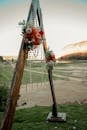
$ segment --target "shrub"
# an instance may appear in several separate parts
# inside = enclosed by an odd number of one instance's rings
[[[0,56],[0,61],[3,62],[3,58],[4,57]]]
[[[8,87],[5,85],[0,85],[0,111],[4,111],[6,104],[8,93]]]

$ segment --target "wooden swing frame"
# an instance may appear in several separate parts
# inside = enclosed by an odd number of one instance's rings
[[[24,48],[24,39],[23,37],[20,49],[18,58],[14,72],[13,78],[12,80],[11,87],[8,100],[7,102],[6,111],[5,111],[1,126],[0,130],[10,130],[12,129],[12,125],[13,121],[16,108],[17,101],[19,94],[21,82],[23,74],[26,58],[26,50]],[[42,31],[44,31],[43,25],[42,14],[39,2],[39,0],[32,0],[29,12],[28,14],[27,23],[30,22],[30,23],[32,22],[32,18],[34,19],[36,16],[37,14],[38,22],[39,26]],[[52,114],[48,115],[48,116],[47,120],[50,121],[54,121],[52,122],[59,121],[65,121],[65,119],[60,116],[59,118],[58,115],[57,110],[57,106],[54,90],[54,88],[52,76],[52,70],[49,69],[48,72],[48,74],[51,90],[53,102],[53,107]],[[42,37],[43,43],[44,53],[46,53],[47,49],[46,39],[45,38],[45,33]]]

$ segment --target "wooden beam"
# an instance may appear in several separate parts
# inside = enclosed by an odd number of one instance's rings
[[[53,103],[52,110],[52,115],[55,117],[57,117],[57,106],[55,94],[54,89],[54,87],[52,75],[52,69],[48,69],[48,74],[50,85],[51,92],[52,96]]]
[[[13,77],[11,86],[9,100],[8,98],[7,105],[6,112],[5,112],[3,120],[1,125],[1,129],[0,130],[11,130],[12,128],[13,118],[15,113],[17,101],[19,94],[20,87],[23,73],[24,69],[25,62],[26,58],[26,54],[25,51],[27,51],[23,49],[24,44],[23,41],[22,42],[19,54],[18,61],[17,61]]]

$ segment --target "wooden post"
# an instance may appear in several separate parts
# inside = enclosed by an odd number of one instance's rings
[[[17,61],[14,73],[12,82],[11,87],[9,98],[7,102],[7,108],[5,113],[4,116],[1,126],[0,130],[11,130],[12,128],[13,119],[15,112],[17,101],[19,94],[20,87],[23,73],[24,69],[25,62],[26,56],[26,52],[24,51],[27,51],[23,49],[24,44],[22,40],[22,43],[19,54],[18,61]]]
[[[52,115],[55,117],[57,117],[57,106],[56,99],[55,95],[53,82],[52,75],[52,69],[48,69],[48,74],[50,85],[52,97],[53,102],[52,111]]]
[[[50,62],[48,62],[47,66],[48,64],[47,68],[48,70],[48,74],[50,85],[51,91],[53,103],[52,110],[53,111],[49,113],[47,119],[47,121],[52,122],[62,122],[66,121],[66,113],[63,113],[57,112],[57,106],[55,94],[54,89],[53,81],[52,74],[53,64],[50,60]]]

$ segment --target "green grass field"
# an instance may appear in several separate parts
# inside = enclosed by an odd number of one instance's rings
[[[22,84],[33,83],[31,82],[35,83],[46,82],[48,81],[48,77],[46,67],[46,65],[42,63],[33,63],[32,61],[31,66],[30,68],[30,63],[26,65],[25,66],[25,67],[22,80]],[[7,84],[5,85],[10,86],[14,72],[14,68],[12,66],[10,62],[6,64],[1,62],[0,63],[0,84]],[[54,80],[59,79],[57,77],[53,76],[53,78]],[[14,64],[13,66],[15,66]]]
[[[32,108],[23,109],[19,110],[16,111],[16,114],[14,119],[13,130],[56,130],[54,129],[61,130],[74,130],[74,127],[76,127],[76,130],[87,130],[87,105],[82,105],[74,104],[72,105],[60,105],[58,106],[58,110],[61,112],[66,112],[67,114],[67,121],[64,123],[48,123],[46,120],[48,114],[51,110],[51,107],[41,107],[37,106]]]
[[[64,105],[59,105],[58,107],[58,111],[61,112],[66,112],[67,116],[67,118],[66,122],[62,123],[50,123],[46,121],[47,116],[50,111],[51,111],[51,107],[38,106],[30,108],[17,110],[15,114],[13,126],[13,129],[11,130],[56,130],[54,129],[59,130],[87,130],[87,104],[82,105],[76,104],[69,104]],[[0,117],[2,117],[2,113],[0,113]]]
[[[65,123],[50,123],[46,122],[46,119],[48,114],[51,110],[51,107],[40,107],[38,106],[31,108],[17,110],[15,115],[13,127],[13,130],[56,130],[54,129],[61,130],[75,130],[76,127],[76,130],[87,130],[87,104],[81,105],[77,104],[73,104],[67,105],[67,104],[65,105],[60,105],[58,106],[58,110],[61,112],[66,112],[67,114],[67,122]],[[75,77],[82,78],[81,75],[85,79],[87,75],[86,64],[86,62],[82,63],[75,62],[74,64],[70,63],[71,64],[63,64],[61,63],[55,64],[53,74],[54,74],[53,78],[56,80],[65,78],[64,76],[66,75],[66,77],[72,76]],[[45,65],[40,63],[32,63],[31,67],[30,69],[30,64],[27,64],[27,66],[25,66],[25,70],[23,75],[22,84],[25,84],[31,82],[31,79],[33,83],[40,82],[44,82],[48,81],[48,79],[45,69]],[[10,85],[13,76],[14,68],[9,63],[5,64],[0,62],[0,85],[5,84],[8,86]],[[2,113],[0,113],[0,118],[2,117]],[[60,77],[61,74],[62,77]],[[32,77],[32,79],[29,78]]]
[[[78,79],[84,78],[82,79],[87,79],[87,68],[86,70],[87,61],[82,61],[84,62],[80,61],[76,61],[73,63],[66,63],[68,64],[62,63],[56,63],[54,66],[53,75],[53,79],[56,80],[63,79],[61,80],[66,79],[70,78],[68,77],[80,78]],[[33,83],[31,82],[35,83],[46,82],[48,81],[48,76],[46,68],[46,64],[44,62],[40,63],[42,62],[31,61],[31,62],[28,61],[26,65],[25,66],[25,67],[22,80],[22,84]],[[10,62],[6,64],[0,62],[0,84],[5,84],[9,86],[11,83],[11,82],[13,75],[14,71],[14,67],[11,66],[15,66],[15,64],[11,64]]]
[[[13,73],[13,69],[9,63],[5,64],[5,63],[0,62],[0,85],[5,84],[8,86],[9,86],[10,82],[11,82]]]

